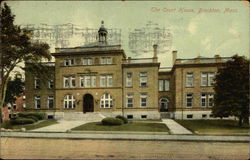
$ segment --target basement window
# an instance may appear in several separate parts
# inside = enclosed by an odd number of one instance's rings
[[[127,115],[127,119],[133,119],[133,115]]]
[[[206,114],[202,114],[202,118],[207,118],[207,115]]]
[[[54,116],[52,115],[48,115],[48,119],[54,119]]]
[[[141,119],[147,119],[147,115],[141,115]]]
[[[193,118],[193,114],[191,114],[187,115],[187,117],[188,119],[192,119]]]

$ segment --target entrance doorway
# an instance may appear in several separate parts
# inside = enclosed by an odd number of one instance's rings
[[[94,112],[94,99],[92,95],[90,94],[85,94],[83,98],[83,111],[84,113],[89,112]]]
[[[160,112],[167,112],[168,110],[168,106],[169,100],[166,98],[161,98],[160,101]]]

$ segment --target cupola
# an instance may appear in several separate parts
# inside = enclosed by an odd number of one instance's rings
[[[107,39],[107,34],[108,34],[107,30],[104,26],[104,21],[102,21],[101,24],[101,26],[98,31],[99,41],[100,42],[106,43]]]

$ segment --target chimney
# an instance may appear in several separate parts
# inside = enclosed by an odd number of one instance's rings
[[[131,57],[128,57],[128,62],[130,65],[131,61]]]
[[[177,58],[177,52],[178,51],[174,50],[172,52],[172,65],[174,65]]]
[[[153,47],[154,51],[153,62],[157,62],[157,49],[158,45],[156,44],[154,44]]]

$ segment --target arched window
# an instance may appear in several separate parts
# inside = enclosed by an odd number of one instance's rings
[[[66,95],[64,98],[64,108],[68,109],[73,108],[75,108],[75,99],[73,95]]]
[[[113,102],[112,97],[110,94],[106,93],[101,96],[100,105],[101,108],[111,108],[113,106]]]
[[[160,110],[161,112],[165,112],[168,111],[168,106],[169,100],[166,98],[161,98],[160,101]]]

